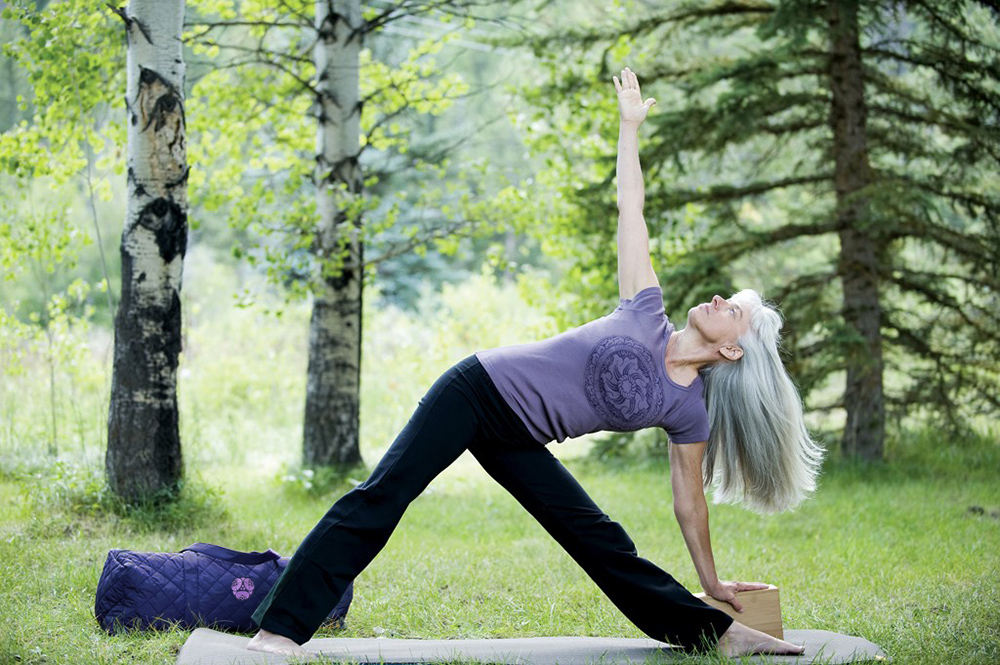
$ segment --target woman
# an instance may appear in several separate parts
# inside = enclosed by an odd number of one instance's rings
[[[715,647],[726,656],[754,653],[799,654],[803,648],[750,629],[694,597],[671,576],[640,556],[622,527],[608,518],[545,447],[550,442],[601,430],[631,431],[653,426],[663,427],[671,437],[670,464],[675,513],[705,592],[742,610],[737,592],[766,586],[718,579],[710,543],[704,484],[715,479],[717,501],[741,501],[762,513],[790,508],[813,490],[822,453],[804,429],[800,399],[776,353],[781,318],[750,290],[727,299],[717,297],[688,311],[686,328],[676,332],[665,316],[660,288],[651,266],[643,210],[644,192],[638,154],[637,131],[655,100],[642,101],[636,76],[626,68],[614,82],[619,99],[618,234],[620,304],[612,313],[547,340],[480,351],[457,363],[436,381],[367,481],[339,499],[300,545],[286,569],[252,617],[261,628],[248,649],[297,655],[353,580],[382,549],[409,503],[467,448],[584,569],[613,603],[648,636],[692,649]]]

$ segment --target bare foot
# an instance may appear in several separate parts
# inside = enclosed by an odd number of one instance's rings
[[[310,654],[306,650],[289,638],[262,629],[251,639],[246,648],[249,650],[296,656],[302,656]]]
[[[738,622],[734,622],[730,627],[720,638],[717,644],[718,651],[728,657],[756,654],[799,655],[805,652],[805,647],[797,645],[784,641],[762,632],[750,628]]]

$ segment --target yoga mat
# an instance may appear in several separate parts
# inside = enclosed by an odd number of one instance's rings
[[[583,665],[669,662],[682,655],[667,644],[647,639],[592,637],[537,637],[533,638],[438,640],[372,638],[314,638],[302,646],[312,654],[322,654],[333,661],[349,663],[439,663],[450,661],[501,663],[508,665]],[[807,646],[803,656],[754,656],[750,662],[770,663],[844,663],[886,659],[884,652],[876,645],[864,639],[821,630],[789,630],[784,632],[786,641]],[[177,665],[282,665],[296,661],[293,657],[249,651],[244,648],[251,638],[199,627],[191,634],[178,655]]]

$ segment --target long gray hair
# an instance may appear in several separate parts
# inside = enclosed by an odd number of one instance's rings
[[[741,503],[750,510],[760,513],[775,513],[793,508],[815,490],[817,477],[824,455],[823,447],[812,439],[804,424],[803,405],[795,385],[782,364],[778,351],[782,321],[780,313],[749,288],[732,297],[750,316],[749,330],[737,341],[745,353],[739,360],[721,362],[702,370],[711,431],[703,462],[703,477],[706,488],[714,483],[714,503]]]

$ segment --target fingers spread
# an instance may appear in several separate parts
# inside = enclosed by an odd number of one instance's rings
[[[622,86],[617,77],[613,76],[614,86],[615,84],[616,91],[620,93],[622,90]]]

